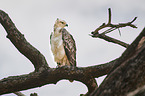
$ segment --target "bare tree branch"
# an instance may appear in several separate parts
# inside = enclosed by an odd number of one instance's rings
[[[106,40],[106,41],[121,45],[122,46],[127,48],[129,44],[126,44],[126,43],[116,39],[110,37],[105,35],[106,34],[111,32],[117,29],[124,27],[129,26],[133,28],[138,28],[136,26],[132,24],[137,18],[136,16],[131,22],[124,23],[114,24],[111,23],[111,15],[112,17],[111,13],[111,9],[109,7],[108,11],[109,15],[108,19],[109,17],[108,22],[107,24],[104,23],[95,30],[96,31],[91,32],[91,33],[90,37],[91,36],[94,38],[100,38]],[[102,28],[103,29],[109,27],[111,27],[109,29],[101,33],[99,32]]]
[[[102,29],[107,27],[116,28],[116,29],[124,27],[129,26],[133,28],[138,28],[136,26],[132,24],[137,18],[136,16],[131,22],[126,23],[112,24],[111,21],[111,8],[109,8],[108,11],[109,16],[108,23],[106,24],[104,23],[93,32],[92,31],[92,35],[99,34],[99,31]],[[104,34],[106,34],[106,32],[101,33]]]
[[[122,64],[122,61],[123,63],[126,59],[130,58],[134,53],[135,55],[136,50],[140,49],[138,48],[142,46],[141,44],[140,46],[140,42],[144,42],[140,40],[143,40],[141,39],[145,37],[145,27],[140,34],[138,36],[131,44],[132,45],[129,45],[127,49],[123,52],[121,57],[117,60],[115,66],[113,66],[113,67],[110,72],[110,73]]]
[[[111,72],[110,70],[110,73],[99,87],[99,88],[94,91],[91,95],[92,96],[124,96],[128,94],[130,92],[137,89],[138,88],[143,86],[144,84],[145,86],[145,71],[144,73],[145,67],[145,39],[141,39],[145,37],[145,27],[144,30],[142,32],[136,39],[126,50],[122,55],[116,62],[117,62],[115,66],[114,65]],[[143,42],[142,45],[140,45],[139,49],[138,46],[141,43],[139,42]],[[141,41],[142,40],[144,41]]]
[[[108,24],[111,24],[111,8],[108,8],[108,12],[109,16],[108,14],[109,17]]]
[[[134,25],[130,23],[132,23],[138,18],[136,17],[130,22],[126,23],[112,24],[111,23],[107,25],[109,26],[107,27],[111,27],[111,28],[107,30],[100,34],[106,34],[111,32],[117,29],[124,27],[129,26],[133,28],[138,28]]]
[[[145,67],[145,43],[141,49],[137,51],[137,53],[130,58],[125,61],[125,62],[121,64],[121,66],[115,69],[104,81],[100,86],[95,92],[95,93],[91,95],[94,96],[107,96],[105,95],[110,96],[124,96],[128,94],[130,92],[144,85],[145,85],[145,71],[144,73]]]
[[[8,35],[7,34],[7,38],[11,39],[10,40],[19,51],[21,53],[25,56],[31,61],[35,68],[35,71],[37,71],[41,68],[48,68],[48,65],[46,61],[44,56],[35,48],[25,39],[23,34],[21,34],[12,21],[9,17],[4,11],[0,10],[0,22],[5,29]]]
[[[97,89],[97,84],[94,78],[102,76],[108,73],[112,67],[113,66],[115,65],[115,61],[117,60],[115,60],[108,63],[94,66],[87,67],[73,68],[66,66],[58,68],[50,68],[46,70],[35,72],[33,72],[28,74],[17,76],[11,76],[7,78],[0,80],[0,95],[8,93],[16,92],[17,91],[24,90],[37,87],[40,87],[47,84],[55,84],[60,80],[65,79],[72,80],[76,80],[81,82],[85,84],[88,88],[88,94],[90,94],[96,87]]]
[[[105,35],[103,34],[96,34],[95,37],[92,35],[92,37],[96,38],[104,39],[105,40],[109,42],[110,42],[121,45],[122,46],[126,48],[130,45],[128,44],[127,44],[119,40],[113,38]]]

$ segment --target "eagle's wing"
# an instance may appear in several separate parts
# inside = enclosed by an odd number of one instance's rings
[[[61,32],[62,32],[63,45],[64,45],[65,52],[71,66],[76,66],[76,45],[72,35],[65,29],[63,28]]]

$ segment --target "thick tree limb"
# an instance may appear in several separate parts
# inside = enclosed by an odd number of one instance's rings
[[[135,54],[136,50],[140,49],[138,48],[142,46],[141,44],[140,46],[140,42],[143,42],[142,39],[143,38],[145,37],[145,28],[144,28],[137,38],[130,44],[132,45],[129,45],[127,49],[123,52],[121,57],[117,60],[116,61],[115,67],[114,65],[113,68],[112,68],[110,73],[115,69],[121,65],[122,63],[123,62],[129,58],[134,54]]]
[[[40,87],[47,84],[56,84],[59,80],[66,79],[73,79],[84,83],[88,88],[89,92],[91,92],[97,87],[95,82],[96,82],[90,74],[83,68],[75,68],[73,69],[69,67],[65,66],[66,67],[56,68],[50,68],[47,70],[46,70],[39,72],[33,72],[29,74],[17,76],[13,76],[0,80],[0,95],[3,94],[9,93],[17,91],[24,90],[37,87]],[[90,70],[89,70],[90,72],[92,71]],[[101,68],[100,70],[102,71]],[[91,78],[93,79],[90,79]]]
[[[21,34],[12,21],[6,13],[1,10],[0,11],[0,22],[5,29],[8,35],[7,36],[14,45],[19,51],[21,53],[31,61],[35,68],[35,71],[38,71],[43,65],[43,68],[48,68],[48,65],[46,61],[44,56],[35,48],[28,42],[25,40],[27,39],[25,39],[23,34]]]
[[[142,86],[145,85],[145,54],[145,39],[141,39],[145,37],[145,28],[142,32],[136,39],[128,48],[116,62],[117,62],[118,60],[118,64],[116,63],[116,64],[110,73],[99,87],[99,88],[94,91],[91,95],[92,96],[124,96],[128,94],[129,92],[133,91]],[[139,43],[140,45],[140,42],[143,42],[142,45],[138,46]]]
[[[109,63],[93,66],[87,67],[73,68],[65,66],[64,67],[56,68],[49,68],[46,70],[41,71],[37,72],[33,72],[29,74],[17,76],[11,76],[7,78],[0,80],[0,95],[2,94],[11,93],[17,91],[24,90],[37,87],[40,87],[47,84],[55,84],[60,80],[64,79],[75,80],[79,81],[83,83],[87,86],[89,91],[88,94],[90,93],[97,87],[96,82],[94,78],[97,77],[103,76],[103,75],[107,74],[114,65],[116,60],[113,61]]]

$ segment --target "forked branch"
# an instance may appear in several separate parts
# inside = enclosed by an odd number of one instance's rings
[[[129,44],[126,44],[126,43],[116,39],[110,37],[106,35],[105,34],[109,33],[117,29],[118,29],[120,33],[119,27],[120,28],[124,27],[129,26],[133,28],[138,28],[133,24],[132,23],[138,18],[136,17],[131,21],[126,23],[112,24],[111,21],[112,17],[111,19],[112,16],[110,7],[108,10],[109,16],[108,23],[106,24],[104,23],[100,26],[94,31],[91,33],[91,36],[95,38],[100,38],[105,40],[109,42],[115,43],[127,48]],[[101,33],[99,31],[102,29],[107,28],[108,27],[110,28],[106,30]]]

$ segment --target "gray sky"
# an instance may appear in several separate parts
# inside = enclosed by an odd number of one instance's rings
[[[132,42],[145,26],[145,10],[144,3],[145,5],[145,0],[22,0],[0,0],[0,9],[4,10],[11,18],[19,30],[24,34],[26,39],[44,55],[50,67],[56,67],[56,63],[54,62],[52,54],[50,48],[50,43],[49,35],[53,30],[53,26],[56,19],[57,18],[63,19],[67,22],[69,26],[67,29],[73,36],[76,42],[77,46],[77,66],[82,66],[80,67],[95,65],[104,63],[112,60],[120,56],[125,49],[125,48],[115,44],[109,43],[103,40],[99,39],[94,39],[88,35],[104,22],[107,22],[108,12],[108,8],[112,8],[112,22],[115,23],[122,22],[126,22],[130,21],[136,16],[138,17],[134,24],[138,26],[138,29],[133,29],[128,27],[121,29],[121,37],[118,32],[119,31],[115,31],[108,35],[130,44]],[[0,79],[10,76],[20,75],[22,74],[26,74],[33,71],[34,69],[30,61],[21,54],[18,51],[6,37],[6,33],[3,27],[0,24],[0,62],[1,60],[0,69]],[[56,85],[52,84],[46,85],[42,87],[28,90],[22,92],[28,96],[31,93],[35,92],[42,96],[49,96],[47,95],[54,96],[77,96],[82,93],[87,93],[87,87],[83,84],[74,80],[73,84],[66,80],[60,80]],[[99,85],[104,77],[96,79]],[[7,94],[6,96],[16,96],[13,94]]]

